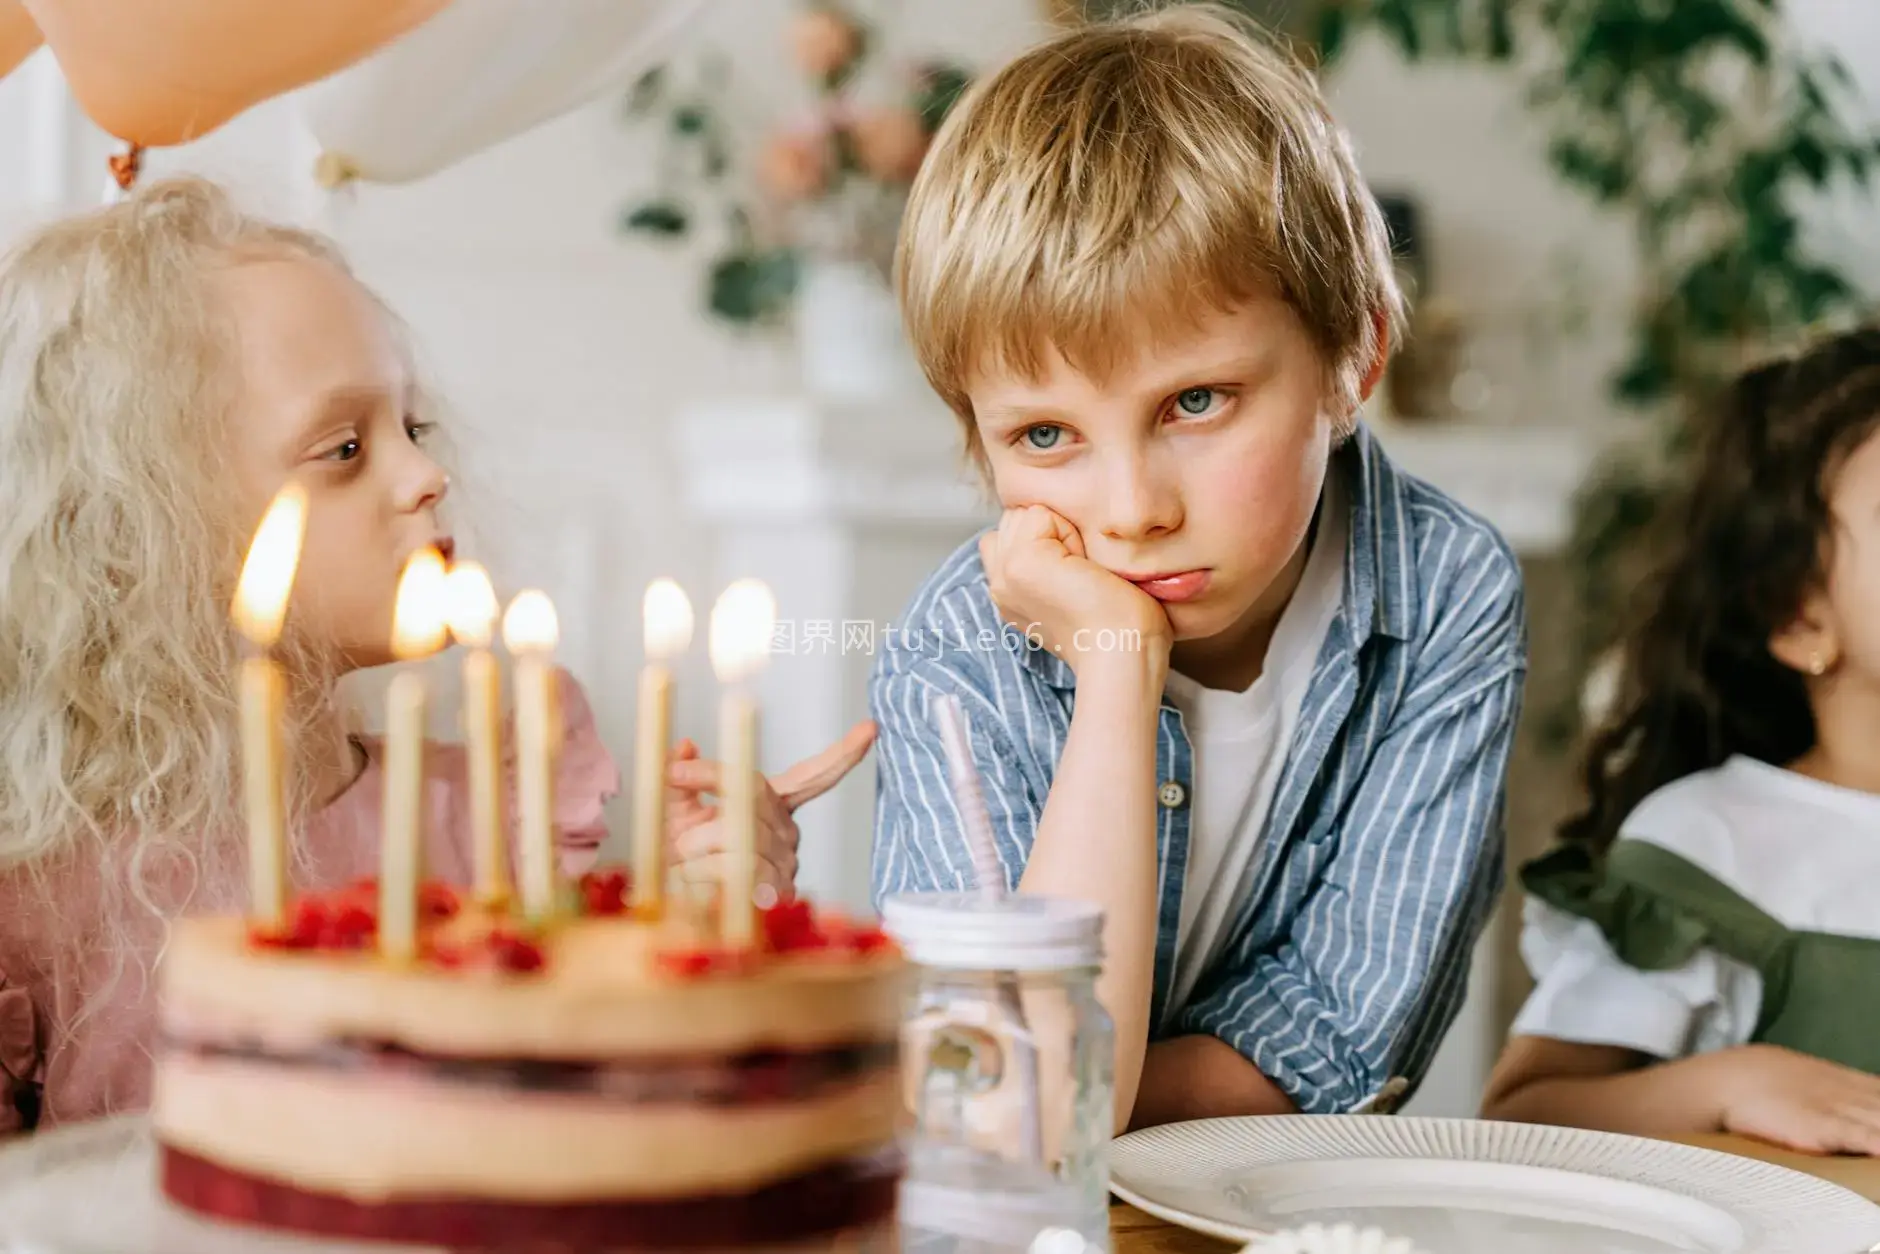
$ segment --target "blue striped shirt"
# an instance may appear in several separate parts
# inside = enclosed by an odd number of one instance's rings
[[[1165,697],[1159,717],[1157,779],[1184,785],[1162,789],[1158,811],[1159,899],[1151,1038],[1208,1033],[1230,1044],[1309,1113],[1346,1111],[1401,1079],[1417,1085],[1463,1001],[1472,950],[1501,888],[1505,776],[1527,668],[1523,595],[1518,561],[1495,530],[1435,489],[1398,471],[1366,430],[1335,453],[1332,472],[1347,475],[1350,519],[1341,604],[1318,656],[1258,854],[1251,895],[1241,903],[1224,947],[1186,1004],[1169,1005],[1187,860],[1194,755],[1179,712]],[[974,875],[929,707],[934,693],[954,692],[964,705],[1008,888],[1023,872],[1072,718],[1075,679],[1067,664],[1005,625],[991,599],[975,541],[964,545],[927,580],[876,660],[869,697],[879,731],[873,894],[971,889]]]

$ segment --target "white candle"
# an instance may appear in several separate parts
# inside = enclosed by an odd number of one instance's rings
[[[452,636],[466,648],[463,660],[463,725],[467,766],[475,890],[476,899],[487,907],[500,908],[508,899],[510,878],[503,820],[500,768],[500,670],[490,646],[499,608],[488,576],[480,565],[469,561],[453,563],[448,580],[449,623]]]
[[[423,806],[426,693],[425,677],[412,669],[397,674],[388,686],[382,823],[378,938],[380,955],[392,961],[407,962],[416,958],[419,886],[422,873]],[[392,635],[392,655],[402,661],[434,655],[446,643],[446,569],[440,553],[428,547],[414,554],[407,562],[398,587]]]
[[[553,770],[559,730],[553,654],[560,633],[553,605],[542,591],[524,591],[512,601],[503,619],[504,643],[514,657],[515,711],[518,743],[517,794],[519,815],[520,885],[524,917],[535,923],[547,922],[554,914],[557,883],[553,826]]]
[[[285,717],[286,682],[277,664],[266,654],[280,636],[304,538],[307,499],[303,486],[292,481],[276,495],[256,531],[238,581],[231,616],[254,652],[242,662],[239,687],[245,806],[247,817],[251,920],[264,928],[277,929],[285,925],[287,852],[282,729]]]
[[[739,580],[724,590],[714,608],[710,625],[710,653],[715,674],[725,687],[720,710],[720,751],[722,767],[721,814],[725,829],[724,878],[720,924],[722,941],[733,948],[753,945],[756,936],[757,832],[756,801],[759,709],[749,685],[765,664],[775,626],[776,606],[768,587],[756,580]]]
[[[642,606],[646,660],[640,679],[634,782],[633,885],[634,905],[648,916],[656,915],[663,906],[665,885],[666,765],[668,761],[674,679],[666,663],[687,648],[694,628],[693,613],[687,596],[673,580],[661,578],[648,586]]]

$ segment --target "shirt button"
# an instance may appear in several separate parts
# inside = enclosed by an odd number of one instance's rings
[[[1187,801],[1187,789],[1177,780],[1168,780],[1161,784],[1158,790],[1158,800],[1163,807],[1171,810],[1181,808]]]

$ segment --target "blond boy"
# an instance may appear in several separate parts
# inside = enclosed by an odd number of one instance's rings
[[[911,194],[897,269],[906,327],[931,384],[954,410],[1004,509],[1003,520],[932,574],[878,660],[870,701],[881,728],[875,891],[959,890],[973,878],[929,705],[934,693],[963,700],[1006,874],[1017,891],[1084,898],[1107,912],[1101,997],[1115,1020],[1118,1127],[1227,1114],[1337,1111],[1390,1102],[1420,1079],[1462,999],[1470,953],[1500,884],[1504,775],[1526,668],[1521,582],[1514,557],[1491,527],[1393,466],[1357,419],[1383,369],[1401,306],[1381,217],[1309,75],[1214,10],[1180,9],[1059,36],[980,83],[947,122]]]

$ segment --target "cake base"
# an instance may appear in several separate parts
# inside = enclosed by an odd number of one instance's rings
[[[535,1254],[598,1254],[603,1251],[728,1249],[790,1245],[882,1225],[893,1216],[902,1166],[900,1153],[891,1151],[824,1167],[748,1194],[659,1201],[627,1201],[537,1204],[473,1198],[399,1198],[376,1203],[308,1190],[226,1168],[174,1147],[158,1146],[161,1191],[175,1203],[194,1212],[232,1222],[332,1238]]]

